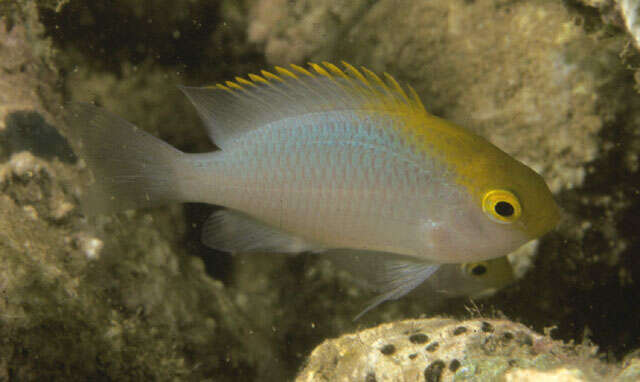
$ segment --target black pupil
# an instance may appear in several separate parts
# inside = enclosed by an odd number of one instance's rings
[[[486,273],[487,271],[486,267],[483,265],[477,265],[472,268],[472,274],[476,276],[480,276]]]
[[[509,217],[513,215],[514,214],[514,210],[513,206],[509,203],[504,201],[501,201],[496,204],[494,208],[496,213],[501,216],[505,217]]]

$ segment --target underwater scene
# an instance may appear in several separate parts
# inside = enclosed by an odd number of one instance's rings
[[[640,375],[640,0],[617,0],[0,0],[0,381],[639,381]]]

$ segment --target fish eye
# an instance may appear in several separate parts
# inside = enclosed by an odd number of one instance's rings
[[[468,263],[464,265],[464,271],[471,276],[478,277],[480,277],[486,275],[488,271],[488,266],[487,262],[478,262],[476,263]]]
[[[485,274],[487,271],[487,269],[485,265],[481,264],[477,264],[471,268],[471,273],[476,276],[480,276]]]
[[[508,202],[504,201],[499,201],[494,207],[494,209],[497,214],[503,217],[509,217],[513,215],[514,211],[515,211],[513,206]]]
[[[499,223],[512,223],[519,219],[522,211],[520,203],[516,195],[509,191],[505,190],[491,190],[484,195],[483,202],[483,210],[489,218]]]

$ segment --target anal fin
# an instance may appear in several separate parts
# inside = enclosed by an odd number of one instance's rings
[[[321,247],[308,242],[300,238],[258,221],[247,215],[233,210],[221,210],[213,213],[204,224],[202,232],[202,242],[207,246],[214,249],[232,253],[287,253],[291,254],[309,251],[322,251]]]

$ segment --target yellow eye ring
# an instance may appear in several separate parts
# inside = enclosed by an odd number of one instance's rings
[[[482,277],[486,275],[489,269],[488,262],[476,262],[474,263],[465,263],[463,266],[463,271],[469,276],[478,278]]]
[[[491,190],[485,194],[482,204],[483,211],[489,218],[496,222],[506,224],[512,223],[518,220],[521,216],[522,210],[519,200],[512,192],[505,190]]]

